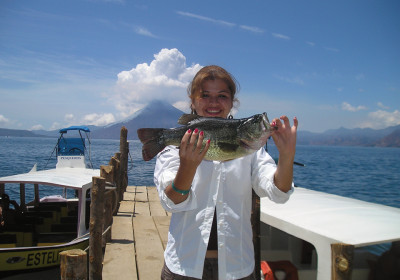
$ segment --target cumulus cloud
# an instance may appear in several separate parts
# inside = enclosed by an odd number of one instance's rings
[[[387,110],[385,109],[389,109],[389,107],[384,105],[382,102],[378,102],[377,105],[379,108]]]
[[[50,130],[57,130],[61,128],[62,126],[60,123],[56,122],[55,122],[51,125]]]
[[[42,130],[45,128],[41,125],[40,124],[32,126],[30,130]]]
[[[400,125],[400,111],[396,110],[392,112],[381,110],[379,110],[374,112],[370,112],[368,115],[368,120],[361,125],[361,127],[381,128],[387,127],[390,126]]]
[[[120,72],[118,75],[118,80],[115,87],[115,95],[111,98],[122,117],[127,117],[139,109],[152,100],[157,99],[165,100],[173,104],[187,101],[186,89],[190,81],[202,66],[198,64],[186,65],[186,58],[180,51],[175,49],[163,49],[158,53],[154,55],[154,60],[148,64],[146,63],[139,64],[130,70]]]
[[[342,105],[342,110],[346,111],[355,112],[362,110],[366,110],[367,108],[365,106],[361,105],[357,106],[358,107],[353,106],[350,104],[346,102],[343,102]]]
[[[3,115],[0,114],[0,125],[3,125],[1,126],[9,124],[10,120]]]
[[[89,114],[84,116],[82,122],[83,123],[87,125],[103,126],[115,122],[115,118],[113,114],[109,113],[101,114],[92,113],[94,114]]]
[[[66,114],[64,117],[64,120],[69,123],[75,122],[75,116],[73,114],[69,113],[70,114]]]

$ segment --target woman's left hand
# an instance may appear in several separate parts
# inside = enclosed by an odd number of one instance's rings
[[[272,135],[275,144],[279,152],[280,158],[283,157],[287,159],[294,160],[296,144],[298,121],[296,117],[293,118],[293,126],[290,126],[289,118],[285,115],[278,118],[273,119],[272,124],[274,127],[274,122],[277,129]]]

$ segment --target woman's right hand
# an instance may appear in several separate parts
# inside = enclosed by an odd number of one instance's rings
[[[205,146],[203,144],[204,136],[204,132],[197,129],[196,128],[193,132],[189,129],[184,135],[182,139],[179,151],[180,161],[180,165],[186,169],[192,169],[196,170],[199,165],[204,158],[207,152],[210,145],[210,140],[207,140]]]
[[[180,164],[176,176],[174,180],[174,186],[178,189],[182,191],[186,191],[190,189],[197,169],[201,162],[204,158],[207,152],[210,145],[210,140],[206,141],[205,145],[203,144],[204,138],[204,133],[196,129],[193,132],[189,129],[182,138],[181,143],[179,150]],[[188,194],[183,195],[175,191],[172,187],[172,182],[165,190],[166,195],[176,204],[182,202],[187,199]]]

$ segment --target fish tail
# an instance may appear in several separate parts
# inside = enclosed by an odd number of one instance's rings
[[[164,129],[162,128],[141,128],[137,130],[138,137],[142,143],[143,144],[142,149],[142,156],[143,160],[148,161],[155,157],[156,155],[164,149],[166,145],[165,144],[163,140],[162,142],[162,137]]]

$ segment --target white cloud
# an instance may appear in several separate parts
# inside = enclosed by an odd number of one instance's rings
[[[74,115],[70,113],[71,114],[67,114],[64,116],[64,120],[69,123],[71,123],[75,121],[75,117]]]
[[[244,25],[240,25],[240,27],[241,29],[249,31],[255,33],[264,33],[264,30],[260,28],[251,26]]]
[[[326,47],[324,48],[328,51],[335,52],[339,52],[339,49],[331,47]]]
[[[311,46],[314,47],[315,45],[315,43],[313,42],[307,41],[306,43]]]
[[[362,73],[358,74],[357,74],[355,78],[355,79],[359,81],[360,80],[364,80],[365,79],[365,75]]]
[[[145,28],[138,26],[137,25],[134,29],[135,33],[137,33],[137,34],[153,38],[158,38],[148,30]]]
[[[1,126],[9,124],[10,120],[4,116],[0,114],[0,124]]]
[[[304,81],[300,78],[298,77],[294,77],[292,78],[286,77],[275,75],[274,76],[274,77],[285,82],[293,84],[304,85]]]
[[[368,120],[362,124],[361,123],[361,127],[369,127],[377,129],[382,128],[384,128],[390,126],[400,125],[400,111],[396,110],[392,112],[381,110],[379,110],[374,112],[370,112],[368,115]]]
[[[379,108],[384,109],[389,109],[389,107],[384,105],[382,102],[378,102],[377,105]]]
[[[32,126],[30,130],[42,130],[45,128],[41,125],[40,124]]]
[[[232,27],[236,26],[236,24],[234,23],[228,22],[223,20],[219,20],[203,16],[187,12],[179,11],[176,12],[176,13],[183,16],[198,19],[204,21],[210,22],[221,25]]]
[[[92,113],[94,114],[89,114],[84,116],[82,122],[83,123],[87,125],[91,125],[102,126],[107,125],[111,123],[115,122],[115,118],[113,114],[109,113],[101,114]]]
[[[62,126],[60,123],[56,122],[55,122],[51,125],[50,130],[57,130],[61,128]]]
[[[354,112],[362,110],[366,110],[368,108],[364,107],[366,106],[360,105],[356,107],[355,107],[350,104],[346,102],[343,102],[342,105],[342,110],[347,111]]]
[[[187,97],[186,90],[189,83],[201,67],[198,63],[188,67],[186,64],[186,59],[184,55],[176,49],[162,49],[159,53],[154,55],[154,60],[150,64],[144,63],[140,64],[128,71],[123,71],[118,74],[118,80],[115,88],[116,94],[110,98],[120,113],[122,117],[127,117],[136,111],[151,100],[160,99],[173,103],[183,101],[187,101]]]
[[[276,38],[286,40],[290,40],[290,37],[282,34],[276,33],[272,33],[272,36]]]

